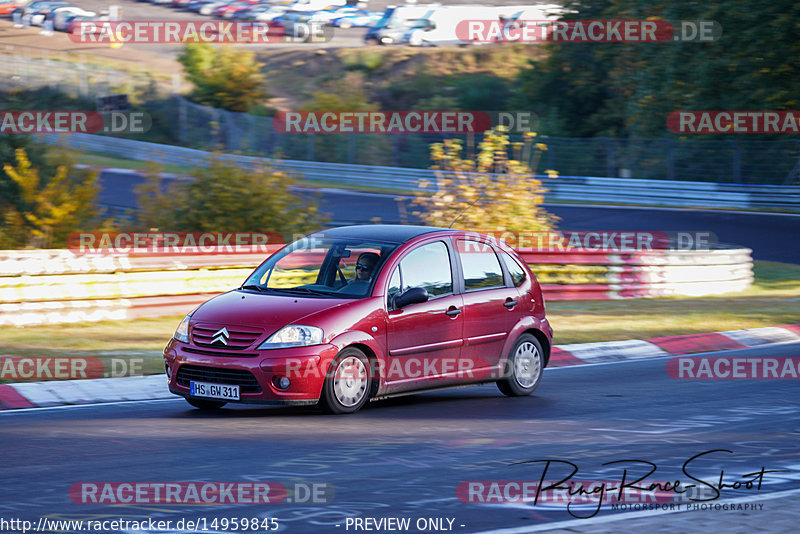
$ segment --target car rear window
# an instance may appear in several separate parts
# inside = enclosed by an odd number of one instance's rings
[[[461,261],[464,276],[465,290],[468,291],[505,286],[501,265],[492,247],[472,240],[460,240],[457,247]]]

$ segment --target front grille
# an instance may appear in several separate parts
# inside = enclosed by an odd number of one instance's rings
[[[235,385],[240,386],[240,393],[260,393],[262,390],[255,377],[252,373],[246,370],[218,368],[214,367],[207,367],[192,365],[184,365],[179,368],[176,378],[176,382],[180,385],[186,387],[190,387],[190,381],[205,382],[218,384]]]
[[[234,352],[228,351],[206,350],[188,346],[183,348],[183,351],[197,354],[206,355],[226,357],[234,357],[245,358],[256,357],[260,355],[255,352]]]
[[[198,324],[192,328],[191,335],[193,343],[200,347],[216,348],[228,350],[245,350],[255,343],[263,333],[264,330],[237,326]],[[212,343],[217,333],[224,327],[227,332],[228,336],[226,337],[227,343],[223,343],[219,341]]]

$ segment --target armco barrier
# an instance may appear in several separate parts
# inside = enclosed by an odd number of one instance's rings
[[[0,251],[0,326],[11,325],[17,326],[133,319],[185,313],[214,294],[237,287],[260,261],[281,245],[270,245],[267,252],[254,252],[166,256],[78,255],[66,250]],[[518,250],[537,275],[547,300],[584,300],[706,295],[742,291],[751,285],[753,280],[751,250],[742,248],[723,248],[710,251],[657,250],[624,253]],[[301,284],[307,273],[297,270],[281,274]]]
[[[732,184],[706,182],[571,176],[560,176],[554,179],[543,176],[537,176],[549,191],[546,197],[548,201],[586,201],[648,205],[682,206],[722,208],[752,208],[774,210],[800,210],[800,186]],[[276,160],[238,155],[225,154],[220,157],[246,168],[261,167],[268,164],[285,171],[300,173],[304,180],[347,185],[351,187],[385,188],[396,191],[411,192],[418,189],[420,179],[433,181],[435,177],[432,170],[382,166],[377,166],[292,160]],[[38,138],[49,144],[156,163],[192,166],[201,165],[211,154],[200,150],[96,135],[75,133],[66,135],[42,134]]]

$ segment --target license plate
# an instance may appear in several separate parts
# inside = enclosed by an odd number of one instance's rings
[[[239,385],[226,385],[190,381],[190,394],[193,396],[229,400],[240,400]]]

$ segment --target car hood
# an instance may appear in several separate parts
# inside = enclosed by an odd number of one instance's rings
[[[213,298],[200,306],[192,315],[192,323],[209,323],[258,327],[274,331],[288,324],[294,324],[308,315],[353,302],[353,299],[309,298],[300,296],[259,294],[246,291],[232,291]]]

